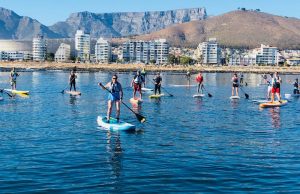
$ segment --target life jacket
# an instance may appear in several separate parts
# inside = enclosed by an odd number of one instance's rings
[[[202,83],[203,81],[203,76],[199,76],[199,74],[196,78],[196,80],[198,83]]]
[[[294,82],[294,84],[293,84],[295,89],[298,89],[299,84],[297,83],[299,82]]]
[[[119,82],[116,82],[115,85],[112,81],[109,88],[110,92],[115,93],[117,93],[121,91],[122,90],[121,85]]]
[[[280,88],[280,86],[279,77],[274,77],[272,80],[272,87],[275,88]]]
[[[11,72],[11,79],[14,81],[16,81],[18,74],[15,72]]]
[[[233,78],[233,83],[238,84],[238,77],[234,78],[236,77]]]
[[[143,76],[139,75],[135,75],[134,78],[134,83],[138,84],[142,84],[143,81],[144,83]]]

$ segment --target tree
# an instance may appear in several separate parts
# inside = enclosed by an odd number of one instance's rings
[[[156,62],[156,60],[155,59],[151,59],[150,62],[151,64],[155,64]]]
[[[246,8],[241,8],[242,11],[246,11]]]
[[[182,64],[186,65],[191,64],[193,60],[192,59],[192,58],[187,56],[184,56],[180,57],[180,64]]]
[[[54,53],[47,53],[46,60],[49,61],[54,61],[55,55]]]
[[[262,11],[260,9],[256,9],[257,13],[258,12]]]
[[[168,59],[168,63],[170,64],[174,64],[176,61],[176,59],[175,55],[171,54],[169,54]]]

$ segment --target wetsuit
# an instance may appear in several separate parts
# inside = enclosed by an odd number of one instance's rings
[[[142,70],[141,74],[143,78],[144,82],[144,86],[145,85],[146,75],[147,74],[146,71]]]
[[[162,78],[159,76],[158,76],[154,79],[155,85],[155,96],[157,92],[157,90],[160,95],[161,93],[161,84]]]
[[[241,74],[240,81],[241,85],[243,82],[244,76],[245,75]]]
[[[200,77],[199,74],[196,78],[196,82],[198,83],[197,93],[198,91],[198,94],[201,88],[201,93],[203,93],[203,86],[204,88],[203,83],[203,76],[201,75]]]
[[[294,90],[293,93],[295,94],[299,94],[299,84],[296,80],[293,85],[294,86]]]
[[[122,91],[122,87],[120,83],[119,82],[113,83],[111,81],[110,87],[108,88],[111,93],[108,96],[108,100],[114,102],[118,101],[124,97],[120,96],[120,92]]]
[[[76,90],[76,80],[75,82],[76,78],[76,74],[71,74],[70,77],[70,81],[69,79],[70,83],[70,92],[72,89],[72,85],[74,89],[75,92]]]

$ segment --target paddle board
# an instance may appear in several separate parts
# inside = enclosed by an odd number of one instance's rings
[[[201,98],[205,96],[205,94],[197,94],[193,95],[193,98]]]
[[[285,98],[296,97],[300,97],[300,94],[285,94]]]
[[[280,107],[285,105],[289,102],[286,100],[281,100],[281,104],[279,101],[270,102],[270,101],[265,103],[261,103],[259,106],[259,107],[264,108],[265,108]]]
[[[134,104],[138,104],[138,105],[142,103],[143,101],[143,100],[139,98],[134,98],[136,99],[132,98],[130,99],[130,103]]]
[[[159,98],[165,95],[163,94],[155,94],[157,95],[153,94],[148,97],[150,98]]]
[[[231,96],[230,99],[240,99],[240,97],[238,96]]]
[[[105,128],[107,130],[134,130],[136,127],[133,125],[120,120],[118,123],[117,119],[111,117],[108,124],[106,117],[97,116],[97,122],[99,126]]]
[[[73,96],[76,96],[81,95],[81,92],[79,91],[66,91],[64,92]]]
[[[24,91],[16,90],[8,89],[4,89],[5,91],[10,92],[13,94],[22,94],[29,95],[29,91]]]
[[[142,88],[142,91],[148,92],[149,91],[153,91],[153,89],[149,88]]]

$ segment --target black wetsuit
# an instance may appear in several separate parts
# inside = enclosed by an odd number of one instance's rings
[[[299,90],[298,86],[299,88],[299,83],[298,82],[294,82],[293,87],[294,85],[294,92],[292,93],[297,94],[299,94]]]
[[[155,96],[157,92],[157,90],[160,95],[161,93],[161,84],[160,84],[162,80],[163,79],[159,76],[154,79],[155,85]]]
[[[75,74],[71,74],[70,77],[70,92],[72,89],[72,85],[74,89],[74,91],[76,91],[76,83],[75,78],[76,80],[76,75]]]

